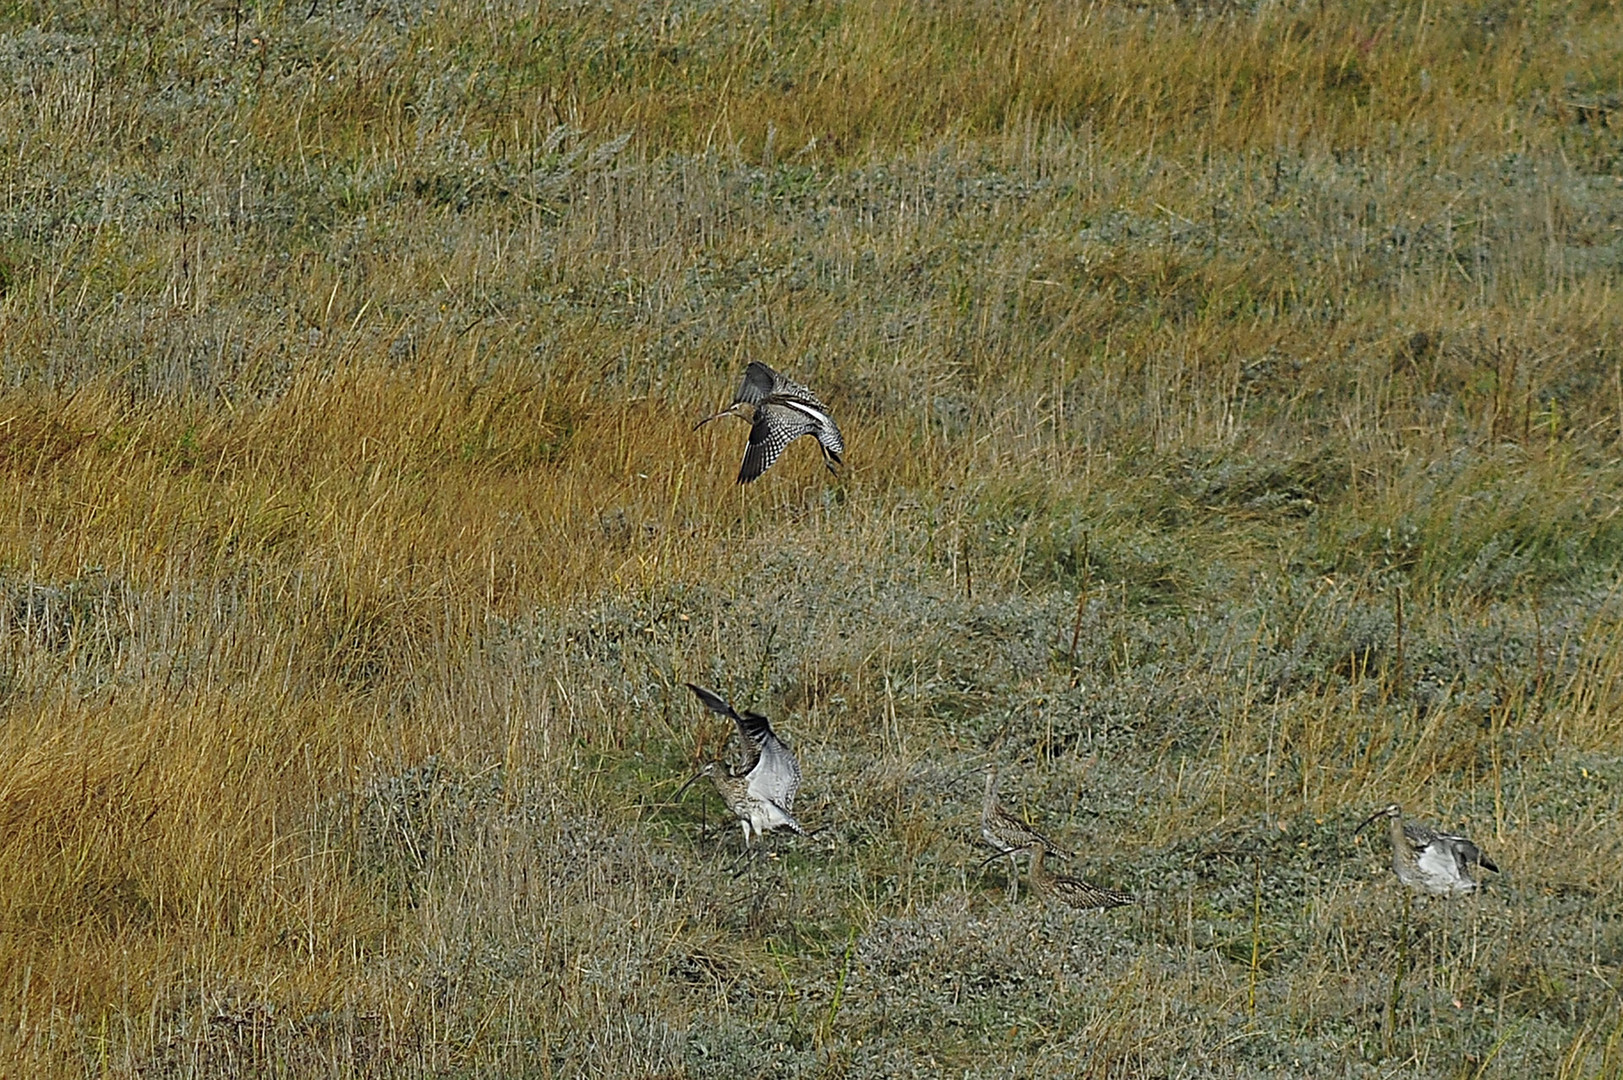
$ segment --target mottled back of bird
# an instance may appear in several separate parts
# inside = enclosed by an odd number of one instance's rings
[[[809,388],[790,379],[761,362],[753,360],[747,367],[742,383],[734,399],[735,403],[759,405],[771,398],[780,398],[803,402],[826,412],[826,408]]]

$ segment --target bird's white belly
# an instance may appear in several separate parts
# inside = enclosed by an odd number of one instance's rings
[[[1475,883],[1463,875],[1454,854],[1439,844],[1433,844],[1419,851],[1414,868],[1399,867],[1399,877],[1405,884],[1420,888],[1435,895],[1451,895],[1471,892],[1475,887]]]
[[[981,832],[982,837],[991,846],[1001,853],[1006,854],[1020,850],[996,834],[991,828],[983,826]]]
[[[774,804],[762,801],[752,805],[750,815],[751,826],[759,836],[773,829],[790,824],[790,818]]]

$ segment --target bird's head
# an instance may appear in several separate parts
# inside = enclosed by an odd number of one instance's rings
[[[679,798],[689,787],[702,778],[718,776],[723,774],[725,767],[723,763],[718,761],[713,761],[707,763],[694,775],[679,788],[675,797]]]
[[[955,786],[974,777],[985,777],[994,782],[997,774],[997,765],[993,762],[989,761],[984,764],[973,767],[961,773],[954,775],[948,782]]]

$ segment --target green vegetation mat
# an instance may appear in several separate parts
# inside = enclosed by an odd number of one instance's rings
[[[3,3],[0,13],[0,1074],[20,1076],[1616,1077],[1623,1074],[1623,302],[1623,11],[1617,4],[648,2]],[[769,837],[769,854],[737,871],[740,831],[706,784],[674,794],[729,733],[683,686],[694,681],[769,715],[805,769],[795,813],[816,835]],[[804,439],[754,485],[734,485],[746,426],[693,423],[726,404],[752,358],[813,387],[844,430],[847,466],[832,477]],[[981,764],[999,762],[1003,803],[1077,852],[1065,871],[1139,896],[1136,907],[1074,915],[1005,891],[1007,862],[980,865]],[[1353,827],[1386,803],[1475,840],[1503,871],[1465,899],[1405,898],[1380,831]]]

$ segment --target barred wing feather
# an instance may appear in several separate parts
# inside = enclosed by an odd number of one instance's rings
[[[781,377],[767,365],[753,360],[747,367],[740,387],[735,396],[734,403],[746,403],[758,405],[777,390]]]
[[[751,430],[748,444],[738,477],[740,483],[747,483],[756,479],[779,458],[789,443],[800,436],[819,433],[820,427],[813,418],[791,407],[769,403],[758,406],[756,418]]]
[[[750,795],[770,801],[786,811],[792,811],[796,794],[801,780],[801,773],[795,755],[773,732],[766,717],[748,711],[740,718],[739,730],[759,748],[759,760],[748,776]]]

